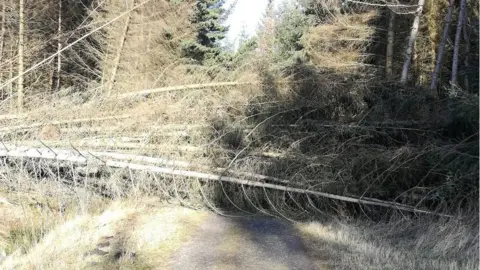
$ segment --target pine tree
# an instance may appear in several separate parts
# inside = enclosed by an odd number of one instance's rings
[[[225,11],[222,7],[224,3],[224,0],[198,0],[195,8],[195,12],[191,19],[192,24],[194,24],[196,28],[196,40],[185,41],[182,48],[184,56],[197,61],[202,64],[208,60],[212,60],[221,54],[221,49],[218,42],[223,39],[227,31],[227,28],[221,24],[222,20],[222,16]]]
[[[308,26],[312,24],[311,18],[307,15],[298,7],[288,3],[284,3],[280,8],[278,18],[278,22],[275,27],[275,36],[277,53],[276,51],[277,60],[283,61],[290,58],[303,49],[303,45],[301,43],[301,38],[308,27]]]

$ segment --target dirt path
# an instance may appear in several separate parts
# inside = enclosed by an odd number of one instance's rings
[[[215,215],[202,224],[194,237],[177,251],[172,257],[171,269],[200,269],[204,270],[211,269],[300,269],[305,270],[314,269],[313,264],[306,254],[302,241],[295,230],[288,224],[272,218],[229,218]]]

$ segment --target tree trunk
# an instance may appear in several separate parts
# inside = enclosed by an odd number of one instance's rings
[[[391,80],[393,73],[393,58],[394,40],[394,36],[395,16],[396,14],[392,11],[390,11],[390,16],[388,30],[387,48],[386,53],[386,77]]]
[[[409,40],[405,57],[405,61],[403,66],[401,79],[400,82],[404,84],[407,82],[409,68],[411,63],[413,50],[413,47],[418,33],[420,21],[420,18],[422,14],[425,1],[426,0],[418,0],[418,6],[415,17],[412,27],[410,36]]]
[[[470,46],[470,42],[468,32],[467,33],[468,17],[467,11],[466,9],[463,25],[463,36],[465,44],[465,51],[464,66],[465,70],[469,71],[469,62]],[[469,75],[467,71],[464,77],[464,87],[467,92],[469,91]]]
[[[6,19],[6,5],[5,0],[3,0],[2,3],[2,16],[0,38],[0,63],[3,59],[3,51],[5,40],[5,35],[6,27],[5,29]]]
[[[56,76],[55,87],[52,89],[56,92],[60,89],[61,75],[61,66],[62,68],[61,61],[61,53],[62,45],[61,41],[62,33],[62,1],[64,0],[58,0],[59,4],[58,11],[58,22],[57,37],[58,35],[57,42],[57,59]]]
[[[443,31],[442,39],[439,46],[437,59],[436,62],[434,70],[432,76],[432,80],[430,88],[431,92],[435,92],[437,88],[438,78],[439,73],[442,65],[443,58],[445,51],[445,46],[448,38],[448,34],[452,16],[455,0],[450,0],[450,5],[447,14]]]
[[[8,82],[9,82],[7,86],[9,98],[10,100],[10,112],[13,113],[14,113],[14,108],[13,89],[13,81],[12,81],[14,69],[13,71],[14,60],[13,62],[14,57],[14,53],[13,42],[11,42],[10,47],[10,56],[9,63],[10,61],[9,68],[9,75]],[[14,35],[10,34],[10,40],[13,41],[13,36]]]
[[[451,79],[451,83],[456,85],[457,83],[458,63],[460,44],[462,28],[463,25],[466,8],[466,0],[461,0],[461,5],[458,18],[456,33],[455,40],[453,57],[452,70]]]
[[[116,55],[114,61],[114,63],[112,73],[110,78],[108,82],[107,83],[107,92],[108,96],[110,96],[113,89],[117,71],[119,66],[123,49],[126,39],[128,31],[132,13],[130,12],[127,16],[125,24],[122,33]],[[135,6],[135,0],[133,0],[132,6]],[[128,10],[131,8],[127,6],[126,9]]]
[[[0,63],[2,63],[3,57],[3,51],[5,40],[5,36],[6,12],[6,5],[5,0],[3,0],[2,3],[2,19],[1,24],[0,43]],[[3,99],[5,94],[3,87],[1,90],[2,91],[0,94],[0,99]],[[2,79],[1,76],[0,79]]]
[[[25,24],[24,17],[24,4],[25,6],[24,0],[19,0],[19,31],[18,35],[19,39],[18,46],[18,70],[17,93],[17,109],[22,113],[24,102],[24,64],[24,28]]]

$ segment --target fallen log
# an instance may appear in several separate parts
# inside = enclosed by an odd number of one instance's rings
[[[102,149],[108,148],[113,149],[140,150],[148,150],[152,151],[156,150],[158,151],[163,150],[187,152],[210,153],[229,153],[236,154],[236,151],[224,149],[220,147],[213,147],[206,145],[202,146],[186,145],[158,144],[133,143],[117,141],[113,138],[111,139],[77,140],[66,141],[52,140],[46,140],[40,141],[36,140],[12,142],[5,142],[9,144],[15,143],[18,145],[20,144],[24,146],[35,147],[42,147],[46,145],[49,147],[71,147],[71,145],[78,147],[87,147],[97,149],[101,148]],[[250,152],[249,155],[262,156],[272,158],[278,158],[286,156],[282,153],[262,151],[264,152]]]
[[[168,175],[191,177],[199,179],[203,181],[220,181],[250,186],[303,194],[316,196],[336,200],[367,205],[377,206],[418,213],[430,214],[447,217],[453,217],[450,215],[443,214],[417,208],[407,205],[370,198],[342,196],[333,194],[305,189],[274,184],[231,177],[200,172],[194,171],[180,170],[169,167],[162,167],[138,164],[111,160],[104,161],[103,166],[118,168],[124,168]],[[86,164],[88,160],[87,156],[82,156],[80,151],[77,154],[69,153],[64,150],[40,149],[36,148],[20,147],[10,150],[5,145],[0,147],[0,156],[9,157],[18,157],[41,158],[75,162],[81,164]]]
[[[197,178],[204,181],[219,181],[264,188],[289,192],[311,195],[348,202],[377,206],[412,212],[419,213],[436,215],[446,217],[451,217],[453,216],[421,209],[417,209],[414,207],[398,203],[378,200],[379,199],[372,200],[368,198],[357,198],[338,195],[316,191],[273,184],[247,180],[236,178],[223,176],[192,171],[179,170],[172,168],[160,167],[136,164],[114,161],[108,161],[106,165],[110,167],[126,168],[134,170],[148,171],[150,172],[171,175]]]
[[[83,118],[77,119],[63,120],[51,121],[47,121],[40,123],[36,123],[28,125],[22,125],[6,127],[2,127],[0,128],[0,132],[19,130],[26,129],[31,129],[41,127],[47,124],[54,125],[74,124],[88,122],[92,121],[93,122],[97,121],[114,120],[124,119],[132,117],[134,115],[126,114],[128,115],[110,116],[91,118]]]
[[[130,92],[118,95],[117,98],[121,99],[134,97],[141,96],[147,96],[151,94],[176,91],[187,90],[203,89],[208,88],[224,86],[235,86],[239,85],[254,84],[251,82],[218,82],[216,83],[194,84],[190,85],[186,85],[174,86],[158,88],[144,90],[140,91]]]
[[[47,159],[56,159],[54,155],[58,155],[58,160],[64,160],[63,157],[68,156],[80,156],[85,159],[78,159],[79,164],[85,164],[88,157],[98,161],[106,162],[105,158],[130,162],[135,161],[164,166],[201,169],[208,171],[213,171],[219,173],[231,173],[237,175],[241,175],[265,181],[269,181],[300,186],[300,183],[293,183],[292,181],[275,177],[225,168],[206,166],[208,165],[199,165],[184,161],[173,160],[162,158],[151,157],[139,155],[118,153],[113,152],[81,151],[46,148],[32,148],[23,146],[5,145],[0,145],[0,156],[9,156],[9,153],[16,157],[20,157],[24,153],[23,157],[38,158],[44,157]]]

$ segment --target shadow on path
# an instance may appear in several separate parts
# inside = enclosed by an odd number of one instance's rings
[[[195,236],[174,254],[172,262],[172,269],[300,269],[304,270],[315,269],[313,263],[308,256],[300,235],[292,225],[277,219],[265,217],[245,218],[235,218],[216,216],[203,223]]]

